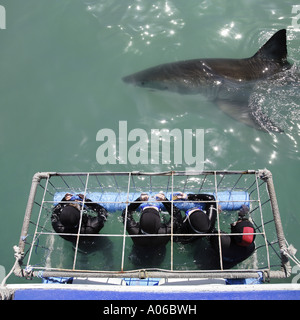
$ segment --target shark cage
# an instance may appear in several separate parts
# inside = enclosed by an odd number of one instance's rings
[[[271,173],[266,170],[230,171],[177,172],[176,171],[151,173],[137,172],[107,172],[63,173],[50,172],[36,173],[33,178],[19,243],[15,248],[17,260],[14,272],[17,276],[29,278],[38,277],[46,279],[50,277],[98,278],[117,279],[132,278],[141,279],[162,278],[167,280],[172,278],[179,279],[237,279],[258,278],[262,279],[283,278],[290,276],[290,263],[285,253],[287,249]],[[153,201],[153,195],[162,191],[172,204],[183,210],[196,204],[176,199],[176,192],[197,194],[204,193],[213,194],[219,209],[215,224],[215,232],[208,234],[195,234],[196,240],[191,243],[185,244],[177,241],[172,226],[170,234],[162,235],[169,237],[165,252],[158,254],[160,259],[153,258],[150,263],[136,257],[133,248],[132,235],[128,234],[122,218],[122,212],[127,213],[128,205],[143,193],[148,193],[150,197],[148,201]],[[108,215],[103,228],[96,234],[81,234],[78,227],[78,233],[72,235],[75,241],[67,241],[58,233],[53,230],[51,219],[55,206],[60,203],[66,193],[81,194],[82,200],[79,226],[82,221],[83,214],[96,215],[84,205],[87,200],[101,205],[107,210]],[[230,234],[230,224],[237,220],[238,212],[244,204],[249,208],[248,218],[255,227],[255,250],[247,259],[229,268],[225,267],[221,244],[215,251],[210,244],[210,239],[215,236],[219,244],[223,233]],[[170,215],[162,206],[160,216],[163,221],[173,220],[173,208]],[[138,211],[133,213],[137,222],[140,215]],[[147,236],[142,234],[138,237]]]

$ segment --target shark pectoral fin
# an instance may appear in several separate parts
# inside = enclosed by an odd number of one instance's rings
[[[217,100],[217,104],[221,110],[232,118],[248,126],[261,130],[261,128],[254,119],[250,112],[249,111],[248,103],[241,101],[219,100]]]
[[[222,111],[227,114],[234,119],[246,125],[262,131],[268,132],[272,131],[273,132],[282,132],[284,131],[280,128],[262,112],[258,108],[253,111],[249,106],[247,101],[242,101],[220,100],[216,100],[217,104]]]

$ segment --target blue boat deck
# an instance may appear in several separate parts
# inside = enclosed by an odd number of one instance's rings
[[[14,300],[300,300],[300,284],[267,284],[245,285],[221,285],[217,284],[188,286],[173,285],[163,286],[150,286],[104,285],[85,285],[63,284],[38,284],[34,285],[15,286],[10,284],[9,288],[14,290]]]

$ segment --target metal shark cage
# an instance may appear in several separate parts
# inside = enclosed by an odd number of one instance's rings
[[[234,278],[284,278],[290,276],[290,265],[285,253],[287,249],[271,173],[266,170],[230,171],[177,172],[146,173],[140,172],[107,172],[63,173],[50,172],[36,173],[33,178],[19,243],[17,250],[18,254],[14,272],[17,276],[26,278],[39,277],[45,278],[49,277],[128,278],[221,278],[225,279]],[[218,207],[223,205],[223,211],[217,215],[216,228],[218,232],[214,234],[201,234],[197,236],[205,238],[212,236],[220,238],[222,231],[229,232],[229,225],[238,218],[236,204],[242,204],[246,202],[250,209],[249,218],[254,224],[256,233],[254,254],[244,261],[231,269],[223,269],[221,246],[218,255],[220,261],[218,269],[206,269],[197,264],[192,254],[188,253],[185,246],[174,241],[174,234],[172,229],[163,267],[160,265],[148,267],[143,265],[136,268],[130,263],[128,250],[132,245],[132,239],[127,233],[121,217],[121,211],[125,209],[126,215],[129,202],[135,200],[142,192],[157,193],[161,191],[169,195],[172,202],[174,193],[180,191],[186,193],[214,193]],[[51,223],[51,217],[54,206],[60,201],[67,192],[75,194],[80,193],[84,195],[83,203],[87,198],[104,206],[110,213],[103,229],[96,235],[76,234],[77,242],[72,245],[53,230]],[[108,246],[100,258],[98,250],[90,254],[86,253],[80,246],[80,240],[91,236],[112,241],[115,248]],[[223,191],[230,195],[236,192],[247,194],[247,199],[219,198]],[[208,248],[202,249],[204,259],[209,259],[209,255],[205,257]],[[183,253],[186,257],[179,259]],[[170,218],[173,219],[173,211]]]

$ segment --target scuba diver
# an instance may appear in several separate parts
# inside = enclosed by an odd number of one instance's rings
[[[161,264],[164,258],[166,250],[166,246],[170,239],[170,235],[172,230],[172,218],[170,217],[169,221],[165,223],[161,221],[160,213],[161,203],[171,216],[172,206],[171,202],[167,199],[163,193],[156,194],[154,202],[149,202],[149,194],[142,193],[136,200],[128,205],[127,209],[125,208],[122,213],[123,222],[124,226],[126,222],[126,229],[130,236],[133,242],[133,249],[129,258],[136,266],[149,267],[157,266]],[[180,212],[174,205],[173,208],[173,233],[177,229]],[[138,209],[142,210],[139,222],[135,221],[133,214]]]
[[[62,238],[72,243],[74,250],[76,245],[78,232],[80,225],[80,235],[87,235],[85,236],[80,236],[77,250],[82,254],[77,257],[77,265],[83,269],[87,269],[89,264],[89,260],[91,253],[94,258],[99,254],[101,254],[99,258],[101,262],[103,270],[112,270],[114,261],[113,252],[113,244],[108,237],[92,236],[99,233],[107,219],[108,213],[106,209],[97,203],[93,203],[90,199],[84,198],[84,195],[80,194],[72,195],[74,194],[67,193],[60,202],[53,208],[52,213],[51,220],[53,228]]]
[[[205,234],[213,232],[217,215],[217,208],[215,198],[213,195],[205,194],[187,194],[180,192],[175,194],[174,201],[182,200],[183,201],[202,201],[197,204],[192,209],[185,210],[185,215],[183,219],[180,213],[179,225],[175,232],[178,234],[187,234],[191,236],[180,236],[176,237],[176,241],[184,243],[188,243],[193,241],[200,237],[195,236],[195,234]],[[175,208],[179,211],[181,210]]]
[[[51,222],[54,230],[64,239],[72,242],[76,242],[76,236],[70,234],[78,234],[79,224],[80,226],[80,234],[97,234],[103,228],[104,224],[107,219],[108,214],[105,208],[100,205],[96,203],[92,203],[91,199],[84,199],[84,195],[80,194],[74,195],[67,193],[63,198],[60,203],[55,206],[52,211]],[[96,216],[92,216],[86,213],[82,213],[81,225],[80,222],[81,210],[85,209],[84,210],[88,209],[96,213]],[[84,200],[84,208],[82,208],[83,202]]]
[[[246,259],[255,251],[255,229],[253,225],[246,216],[249,212],[249,208],[246,206],[244,204],[238,213],[238,220],[231,224],[231,235],[221,231],[221,245],[223,268],[228,269],[233,267]],[[210,241],[215,251],[219,256],[219,236],[215,235],[210,237]],[[217,234],[217,231],[214,233]]]

